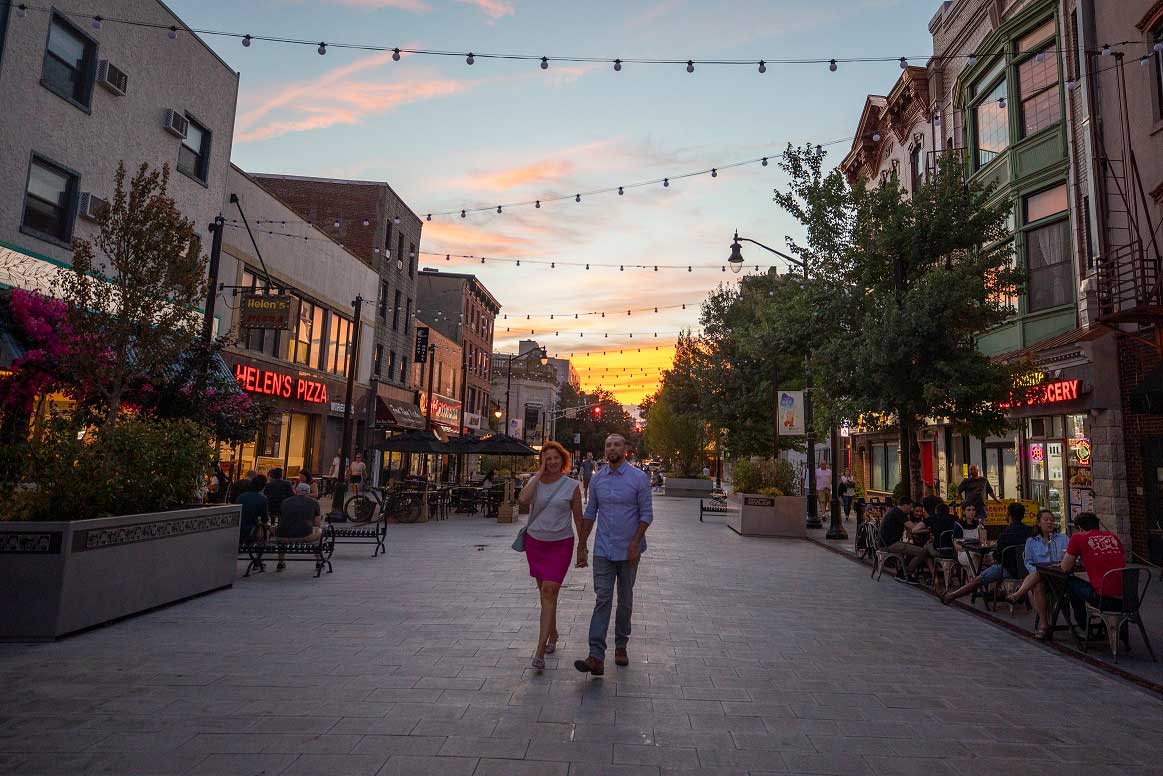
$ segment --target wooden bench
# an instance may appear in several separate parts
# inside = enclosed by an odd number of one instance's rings
[[[728,514],[734,511],[727,503],[725,493],[720,491],[713,492],[709,499],[699,499],[700,506],[699,519],[702,523],[704,514]]]
[[[264,555],[269,561],[269,556],[277,557],[279,552],[283,553],[286,561],[314,561],[316,569],[315,578],[319,577],[325,566],[330,574],[333,570],[330,558],[334,551],[336,539],[334,527],[327,523],[323,529],[320,538],[315,541],[277,541],[272,538],[261,538],[253,540],[240,540],[239,545],[239,560],[249,560],[244,577],[248,577],[252,571],[265,571]]]
[[[371,523],[355,526],[337,526],[327,525],[332,529],[336,543],[361,544],[374,544],[373,558],[382,553],[386,555],[386,549],[385,545],[387,529],[386,513],[381,510],[379,519]]]

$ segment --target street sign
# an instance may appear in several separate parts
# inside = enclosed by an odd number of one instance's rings
[[[780,434],[792,436],[805,434],[803,395],[803,391],[779,391],[778,425]]]
[[[241,329],[259,329],[286,330],[290,329],[293,297],[289,295],[261,295],[246,291],[241,297],[239,308],[239,324]]]
[[[428,357],[429,335],[430,331],[428,327],[421,327],[417,326],[416,331],[414,357],[413,359],[414,363],[420,364],[427,363]]]
[[[573,445],[581,445],[581,434],[575,432],[573,435]]]

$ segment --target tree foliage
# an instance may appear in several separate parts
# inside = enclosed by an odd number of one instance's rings
[[[571,384],[562,387],[560,402],[562,408],[579,408],[573,418],[563,416],[558,419],[554,439],[573,452],[580,447],[582,456],[591,451],[597,458],[603,454],[605,439],[611,434],[619,434],[626,438],[629,448],[633,450],[640,446],[641,436],[635,426],[635,420],[612,393],[599,387],[593,391],[581,392]],[[574,445],[574,433],[582,435],[580,445]],[[594,408],[586,405],[595,405],[601,412],[595,413]]]

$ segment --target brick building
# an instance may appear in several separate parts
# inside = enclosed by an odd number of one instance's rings
[[[417,290],[420,308],[425,319],[432,327],[461,347],[465,373],[463,401],[463,430],[467,433],[488,426],[484,415],[490,411],[490,393],[491,359],[495,319],[501,308],[499,303],[475,275],[444,272],[432,269],[426,269],[418,274]]]

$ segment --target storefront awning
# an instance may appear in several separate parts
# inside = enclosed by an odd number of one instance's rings
[[[418,407],[402,402],[388,398],[376,396],[376,425],[380,427],[389,427],[419,429],[425,429],[425,420]]]

